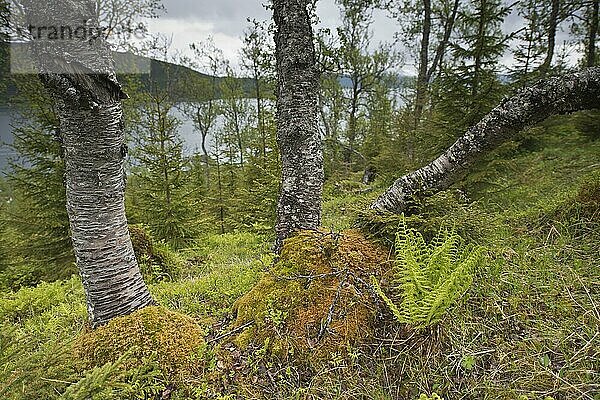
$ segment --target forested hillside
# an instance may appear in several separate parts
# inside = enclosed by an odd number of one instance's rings
[[[179,53],[173,40],[149,30],[175,2],[152,0],[83,2],[64,0],[44,5],[31,0],[0,1],[1,42],[42,40],[21,36],[15,17],[8,18],[8,4],[18,5],[17,16],[27,21],[43,16],[66,25],[108,26],[107,34],[90,40],[35,47],[35,74],[11,74],[7,65],[10,46],[0,48],[2,100],[24,117],[12,121],[14,161],[0,180],[0,399],[399,399],[414,400],[493,399],[600,399],[600,73],[597,44],[599,4],[597,0],[462,0],[422,1],[318,0],[273,0],[266,6],[273,20],[246,19],[237,59],[232,59],[222,36],[191,38],[188,51]],[[115,50],[151,60],[151,74],[121,73]],[[184,118],[192,121],[199,148],[189,150],[180,132]],[[386,43],[373,39],[384,17],[397,34]],[[117,25],[135,26],[146,35],[143,40]],[[325,27],[332,6],[336,13],[336,28]]]

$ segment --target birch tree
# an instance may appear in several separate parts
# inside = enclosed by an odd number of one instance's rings
[[[321,222],[321,207],[323,180],[323,151],[318,126],[317,102],[318,96],[319,75],[316,66],[316,59],[311,22],[308,10],[310,0],[273,0],[273,16],[276,26],[275,40],[276,48],[276,68],[278,76],[277,107],[277,141],[280,151],[282,171],[280,193],[277,210],[276,235],[276,249],[280,249],[284,239],[298,229],[317,229]]]
[[[48,46],[48,42],[38,42],[34,49],[41,79],[57,106],[61,138],[64,150],[67,208],[74,251],[85,291],[89,316],[93,326],[101,325],[118,316],[127,314],[153,303],[151,296],[142,278],[133,250],[124,209],[124,197],[125,183],[124,160],[126,153],[121,99],[127,98],[117,81],[110,52],[102,34],[80,40],[68,40],[58,46]],[[99,32],[98,12],[97,5],[91,1],[62,0],[44,3],[38,1],[22,0],[21,5],[28,25],[62,26],[79,27],[84,23],[86,28]]]
[[[436,2],[429,0],[418,0],[416,1],[393,1],[392,13],[401,25],[402,40],[407,47],[412,47],[418,36],[417,75],[414,108],[414,129],[418,129],[424,111],[428,103],[428,96],[431,82],[439,71],[448,52],[451,36],[455,29],[455,25],[461,0],[447,0]]]
[[[441,155],[429,164],[396,180],[370,207],[375,210],[399,213],[404,212],[411,201],[435,192],[446,189],[463,176],[475,162],[518,132],[539,122],[553,115],[565,114],[583,110],[600,108],[600,67],[593,67],[573,74],[542,80],[531,86],[523,89],[513,96],[504,100],[480,121],[469,130]]]
[[[267,137],[265,115],[265,100],[269,90],[268,83],[271,79],[273,62],[272,57],[272,48],[268,38],[267,28],[264,23],[254,20],[250,20],[250,25],[244,32],[242,54],[242,67],[249,72],[254,84],[254,94],[256,98],[256,124],[260,139],[262,164],[263,168],[266,166],[267,156]]]
[[[373,12],[375,4],[372,0],[338,0],[342,16],[342,25],[336,29],[340,44],[335,54],[338,64],[337,73],[350,79],[350,88],[344,91],[348,108],[348,120],[345,132],[346,140],[344,152],[344,160],[350,171],[356,154],[362,157],[359,152],[359,141],[365,132],[360,132],[361,110],[364,106],[365,98],[384,77],[395,61],[395,57],[389,45],[380,44],[375,51],[370,51],[372,35],[371,26],[373,22]]]
[[[27,279],[27,284],[36,285],[40,280],[49,281],[70,276],[75,271],[67,212],[65,206],[64,163],[59,134],[60,130],[56,114],[56,106],[36,75],[11,74],[8,70],[0,72],[0,93],[7,82],[16,88],[15,94],[7,98],[11,108],[20,114],[12,129],[16,140],[11,146],[16,158],[9,174],[9,182],[15,190],[14,215],[7,216],[7,226],[18,235],[13,235],[9,249],[12,263]],[[112,46],[123,50],[131,34],[145,32],[147,19],[157,17],[162,10],[160,0],[96,0],[95,4],[100,26],[104,28],[104,37],[109,39]],[[0,42],[8,43],[11,36],[19,38],[16,29],[22,19],[21,2],[0,0]],[[0,46],[0,59],[8,60],[10,46]],[[11,19],[8,13],[9,2],[13,9]]]

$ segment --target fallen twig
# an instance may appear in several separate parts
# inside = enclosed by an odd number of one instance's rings
[[[235,334],[254,324],[254,321],[249,321],[232,330],[207,341],[207,343],[210,343],[215,342],[227,337]]]

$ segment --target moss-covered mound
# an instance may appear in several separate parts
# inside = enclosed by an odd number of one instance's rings
[[[133,246],[134,252],[139,263],[141,271],[146,282],[154,282],[166,280],[172,281],[180,275],[184,261],[164,243],[155,241],[147,227],[143,225],[130,225],[129,230]]]
[[[275,355],[285,358],[294,353],[299,360],[310,354],[319,358],[346,351],[351,346],[367,341],[372,335],[379,308],[377,298],[368,284],[370,276],[382,277],[389,270],[388,251],[366,239],[360,232],[351,230],[339,233],[304,231],[285,241],[280,259],[252,290],[234,304],[237,326],[252,324],[234,340],[242,347],[252,344],[264,347]]]
[[[193,319],[180,313],[173,312],[162,307],[153,306],[144,308],[126,316],[115,318],[107,324],[96,329],[85,332],[79,336],[74,344],[74,352],[76,357],[86,369],[102,365],[119,360],[123,355],[127,354],[125,366],[134,366],[150,360],[154,360],[166,376],[176,379],[194,375],[200,370],[206,345],[203,332]]]

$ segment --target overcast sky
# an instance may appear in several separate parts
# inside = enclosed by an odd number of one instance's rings
[[[179,51],[189,55],[189,44],[194,42],[203,41],[212,36],[217,47],[221,48],[226,56],[234,65],[238,64],[239,52],[242,46],[241,36],[248,25],[247,18],[259,20],[271,20],[271,12],[263,7],[265,1],[257,0],[163,0],[167,12],[158,19],[149,21],[149,28],[152,33],[162,33],[172,38],[173,52]],[[373,37],[373,43],[392,41],[396,27],[394,21],[387,17],[384,12],[374,12]],[[321,21],[321,27],[336,28],[340,22],[340,12],[334,0],[318,0],[317,13]]]
[[[271,12],[262,7],[267,0],[162,0],[167,12],[158,19],[149,21],[149,28],[152,33],[161,33],[172,38],[172,53],[190,54],[189,43],[203,41],[212,36],[217,47],[221,48],[226,56],[235,67],[239,64],[239,54],[242,44],[241,36],[248,25],[247,18],[261,20],[271,20]],[[382,42],[392,42],[397,28],[397,22],[389,18],[386,12],[376,10],[374,14],[373,33],[373,45]],[[340,11],[334,0],[318,0],[317,5],[317,13],[321,21],[321,27],[336,28],[340,23]],[[506,20],[504,26],[504,31],[516,31],[522,23],[514,11]],[[400,69],[409,73],[416,71],[410,56]],[[557,39],[557,46],[566,38],[566,32],[559,32]],[[508,53],[503,60],[503,64],[510,63],[510,56]]]

